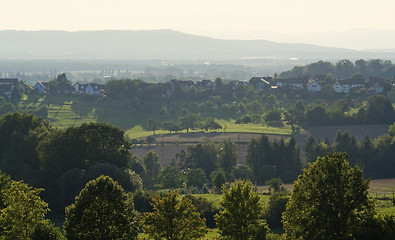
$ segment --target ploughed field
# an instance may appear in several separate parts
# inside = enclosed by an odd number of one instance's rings
[[[186,151],[189,146],[197,144],[204,141],[205,139],[209,139],[215,143],[219,143],[228,138],[237,144],[239,153],[239,162],[244,164],[244,159],[249,141],[253,138],[259,137],[262,134],[248,133],[222,133],[207,133],[194,132],[190,133],[164,134],[159,135],[155,135],[156,143],[151,145],[144,144],[134,145],[131,150],[132,153],[141,157],[145,155],[150,150],[152,150],[158,154],[160,161],[164,167],[170,166],[173,159],[177,162],[176,155],[180,153],[182,150]],[[326,136],[332,143],[338,131],[347,131],[354,135],[358,141],[367,135],[369,135],[371,139],[373,139],[388,132],[388,125],[360,125],[356,126],[339,126],[317,127],[311,127],[305,130],[300,134],[294,137],[301,150],[302,156],[303,159],[303,151],[305,143],[309,136],[312,135],[317,139],[324,141]],[[287,138],[290,136],[283,135],[269,134],[268,136],[270,140],[283,138]]]

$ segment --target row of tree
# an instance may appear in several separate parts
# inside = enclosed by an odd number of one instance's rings
[[[347,152],[349,155],[349,161],[351,165],[357,165],[364,169],[364,172],[366,176],[374,178],[390,178],[395,177],[394,161],[393,157],[395,153],[395,123],[389,127],[388,134],[384,134],[373,140],[369,136],[365,136],[362,140],[358,142],[355,137],[347,132],[338,132],[332,145],[327,139],[323,141],[317,139],[312,136],[306,141],[305,150],[305,154],[308,162],[314,162],[319,156],[323,156],[328,153],[335,152]]]
[[[282,78],[293,77],[302,75],[306,75],[310,76],[332,74],[336,78],[343,79],[350,78],[356,74],[361,74],[366,77],[375,77],[390,78],[394,78],[395,74],[395,65],[389,60],[374,59],[368,60],[361,59],[354,62],[344,59],[345,60],[340,60],[335,63],[333,63],[326,61],[320,61],[303,66],[296,66],[288,71],[282,72],[279,76]]]
[[[52,209],[57,213],[62,213],[65,206],[70,203],[88,181],[103,174],[109,175],[121,183],[126,190],[133,191],[142,187],[142,181],[139,175],[130,170],[130,164],[131,154],[129,150],[131,145],[124,136],[124,132],[117,128],[103,123],[96,123],[84,124],[80,126],[61,129],[52,128],[47,121],[29,114],[12,113],[0,117],[0,169],[17,180],[23,180],[33,186],[47,189],[43,194],[44,199],[50,203]]]
[[[166,121],[162,123],[156,118],[152,118],[148,119],[146,126],[146,130],[153,131],[153,135],[155,135],[155,131],[161,129],[169,131],[170,133],[175,132],[181,131],[185,129],[189,132],[189,130],[196,130],[200,129],[208,131],[212,131],[217,130],[223,127],[211,117],[209,117],[203,120],[201,116],[198,114],[191,113],[187,113],[187,114],[183,116],[179,116],[179,121]]]
[[[338,125],[345,124],[349,125],[362,124],[392,124],[395,120],[395,111],[390,100],[388,98],[381,95],[375,95],[370,97],[366,103],[358,108],[353,107],[352,101],[343,99],[336,101],[329,107],[328,107],[321,103],[317,103],[310,106],[305,110],[304,119],[296,117],[295,120],[305,125],[312,126]],[[355,113],[349,112],[352,109],[356,109]]]
[[[345,152],[320,157],[306,169],[293,184],[291,196],[287,199],[282,217],[285,233],[281,235],[269,234],[269,229],[264,217],[264,207],[251,182],[238,180],[222,188],[221,209],[214,217],[221,239],[247,240],[252,239],[321,239],[368,239],[389,240],[395,238],[395,215],[377,215],[373,198],[368,194],[369,180],[364,180],[361,168],[349,166]],[[137,213],[134,206],[132,195],[125,191],[118,183],[108,176],[101,176],[88,182],[75,199],[66,209],[66,219],[64,223],[65,236],[44,217],[49,210],[48,206],[38,195],[42,189],[35,189],[22,182],[13,181],[6,175],[0,174],[1,191],[0,206],[0,239],[45,239],[58,240],[66,238],[70,240],[85,239],[109,240],[114,239],[137,239],[139,227],[152,239],[201,239],[207,232],[205,222],[195,205],[192,198],[188,196],[180,197],[178,191],[167,192],[155,195],[151,203],[152,209],[142,214]]]

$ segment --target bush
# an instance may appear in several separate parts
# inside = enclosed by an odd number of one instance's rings
[[[30,240],[65,240],[65,239],[60,230],[52,224],[38,224],[35,228]]]
[[[282,224],[281,219],[282,221],[282,215],[286,208],[286,204],[289,199],[289,195],[288,197],[285,192],[276,192],[270,195],[269,202],[265,212],[265,219],[267,220],[268,224],[271,229],[276,228],[282,228]]]

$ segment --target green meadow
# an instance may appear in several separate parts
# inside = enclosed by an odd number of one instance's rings
[[[53,127],[64,128],[74,126],[78,126],[83,123],[94,122],[104,122],[112,124],[119,127],[125,131],[127,137],[131,139],[136,138],[144,138],[153,134],[152,131],[145,131],[146,120],[153,117],[160,119],[160,121],[171,120],[177,120],[176,116],[166,115],[161,115],[150,112],[141,111],[137,113],[132,110],[128,110],[128,106],[123,106],[115,101],[107,101],[103,105],[93,97],[89,96],[68,96],[48,95],[44,98],[39,99],[36,103],[37,105],[42,104],[48,106],[48,119]],[[276,126],[271,126],[264,124],[235,124],[236,119],[214,119],[223,127],[217,132],[240,133],[258,133],[284,135],[290,135],[292,132],[291,126],[283,124]],[[162,130],[157,130],[155,134],[168,134],[170,131]],[[189,131],[193,132],[209,132],[199,129]],[[176,133],[186,133],[185,129]]]

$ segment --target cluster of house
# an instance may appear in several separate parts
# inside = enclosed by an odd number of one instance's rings
[[[308,76],[301,76],[294,78],[273,79],[272,77],[253,77],[248,81],[243,81],[237,80],[229,82],[229,84],[221,84],[220,86],[216,86],[211,80],[205,80],[195,83],[191,81],[173,80],[168,83],[171,85],[169,92],[173,93],[176,86],[183,87],[195,87],[199,89],[214,90],[218,92],[226,92],[236,88],[239,85],[250,85],[257,89],[270,89],[275,90],[279,88],[287,87],[293,90],[306,90],[310,93],[319,93],[322,89],[322,83],[325,76],[323,75],[316,75],[313,79]],[[336,80],[332,87],[335,93],[347,93],[354,92],[364,87],[370,93],[377,94],[382,93],[384,89],[385,79],[376,77],[370,77],[367,84],[365,83],[365,79],[361,78],[354,78],[343,80]]]
[[[306,90],[310,93],[321,93],[323,76],[317,75],[312,79],[307,76],[300,76],[296,78],[276,79],[275,80],[271,77],[253,77],[248,81],[235,80],[228,83],[230,84],[216,84],[209,80],[203,80],[195,83],[190,80],[172,80],[166,83],[158,83],[162,85],[166,95],[174,95],[177,88],[194,88],[215,91],[218,93],[230,93],[239,85],[250,85],[257,89],[274,89],[287,87],[293,90]],[[67,80],[65,74],[60,74],[57,78],[57,85],[50,88],[48,82],[37,82],[32,88],[39,94],[53,91],[58,93],[73,94],[103,95],[105,90],[105,84],[89,83],[77,83],[73,84]],[[349,93],[364,88],[370,93],[383,93],[385,80],[382,78],[374,77],[370,77],[367,85],[364,78],[354,78],[343,80],[336,80],[332,87],[336,93]],[[9,98],[13,89],[15,88],[18,83],[18,79],[14,78],[2,78],[0,81],[0,91],[5,96]]]
[[[103,84],[91,83],[81,84],[83,83],[77,83],[71,86],[66,85],[58,86],[57,85],[56,91],[57,93],[74,94],[82,94],[95,95],[99,95],[104,94],[105,85]],[[48,82],[37,82],[33,87],[34,90],[39,94],[43,94],[47,92],[48,92],[49,88],[48,86]]]
[[[254,77],[249,80],[249,84],[253,85],[257,89],[262,89],[269,88],[274,89],[282,87],[288,87],[294,90],[301,90],[306,89],[310,93],[317,93],[321,92],[323,76],[317,75],[312,79],[308,76],[300,76],[296,78],[276,79],[277,84],[273,85],[270,83],[273,79],[270,77]],[[384,89],[385,79],[377,77],[370,77],[367,84],[365,83],[365,79],[361,78],[354,78],[343,80],[336,80],[333,87],[334,92],[339,93],[347,93],[354,92],[364,87],[370,93],[376,94],[383,93]]]
[[[83,83],[77,83],[73,85],[70,81],[68,81],[65,75],[66,74],[61,74],[57,76],[57,85],[52,88],[54,89],[50,89],[49,84],[48,82],[38,82],[32,87],[38,94],[42,94],[46,92],[53,91],[58,92],[56,93],[74,94],[78,94],[99,95],[104,94],[105,84],[89,83],[81,84]]]
[[[63,73],[57,77],[57,82],[56,86],[49,87],[49,82],[38,82],[31,88],[35,90],[38,94],[43,94],[47,92],[52,92],[70,94],[80,94],[95,95],[99,95],[104,94],[105,86],[104,84],[90,83],[83,84],[79,83],[72,85],[72,83],[66,79],[65,75]],[[22,88],[26,87],[25,85],[19,82],[17,78],[0,78],[0,95],[5,97],[10,98],[13,90],[18,86]]]

